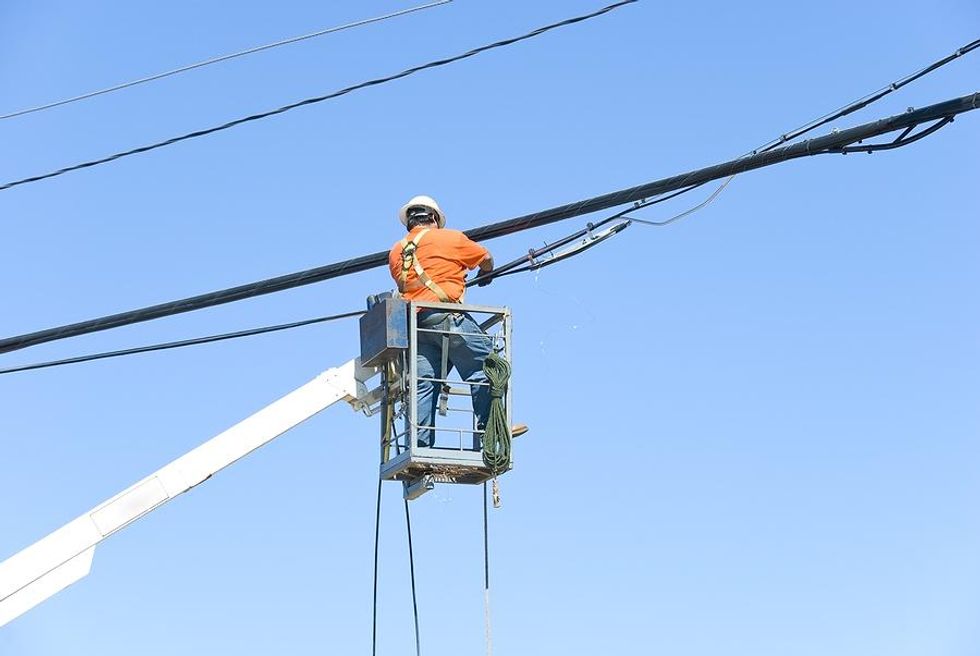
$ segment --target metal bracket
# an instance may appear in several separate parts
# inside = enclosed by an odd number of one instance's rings
[[[417,478],[403,483],[403,495],[404,499],[410,501],[416,499],[434,488],[435,484],[434,478],[430,473]]]

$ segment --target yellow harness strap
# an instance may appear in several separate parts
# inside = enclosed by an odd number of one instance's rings
[[[408,271],[413,268],[420,282],[437,296],[441,302],[451,303],[459,301],[450,298],[439,285],[432,280],[426,273],[416,255],[417,248],[420,242],[429,229],[422,229],[411,241],[406,237],[400,241],[402,248],[402,267],[398,281],[398,288],[400,292],[413,291],[419,287],[408,290],[407,279]]]

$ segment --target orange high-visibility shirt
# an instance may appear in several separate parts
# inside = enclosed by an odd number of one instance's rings
[[[415,255],[427,275],[453,300],[461,300],[465,287],[465,276],[467,271],[476,268],[488,254],[488,250],[459,231],[450,229],[430,227],[419,243]],[[436,302],[440,300],[435,294],[421,283],[413,267],[408,270],[405,288],[402,296],[407,300],[431,301]],[[388,259],[390,272],[397,285],[402,271],[402,246],[400,240],[391,248]],[[405,237],[411,241],[427,226],[417,226]]]

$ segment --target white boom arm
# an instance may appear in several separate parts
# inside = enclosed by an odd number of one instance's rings
[[[314,379],[184,455],[0,564],[0,627],[89,574],[96,545],[112,534],[191,488],[338,401],[346,401],[359,409],[368,397],[364,383],[374,372],[360,367],[358,361],[352,360],[341,366],[325,371]]]

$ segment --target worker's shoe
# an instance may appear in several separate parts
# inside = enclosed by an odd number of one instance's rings
[[[516,424],[511,427],[511,436],[516,437],[520,436],[528,432],[529,428],[526,424]]]

